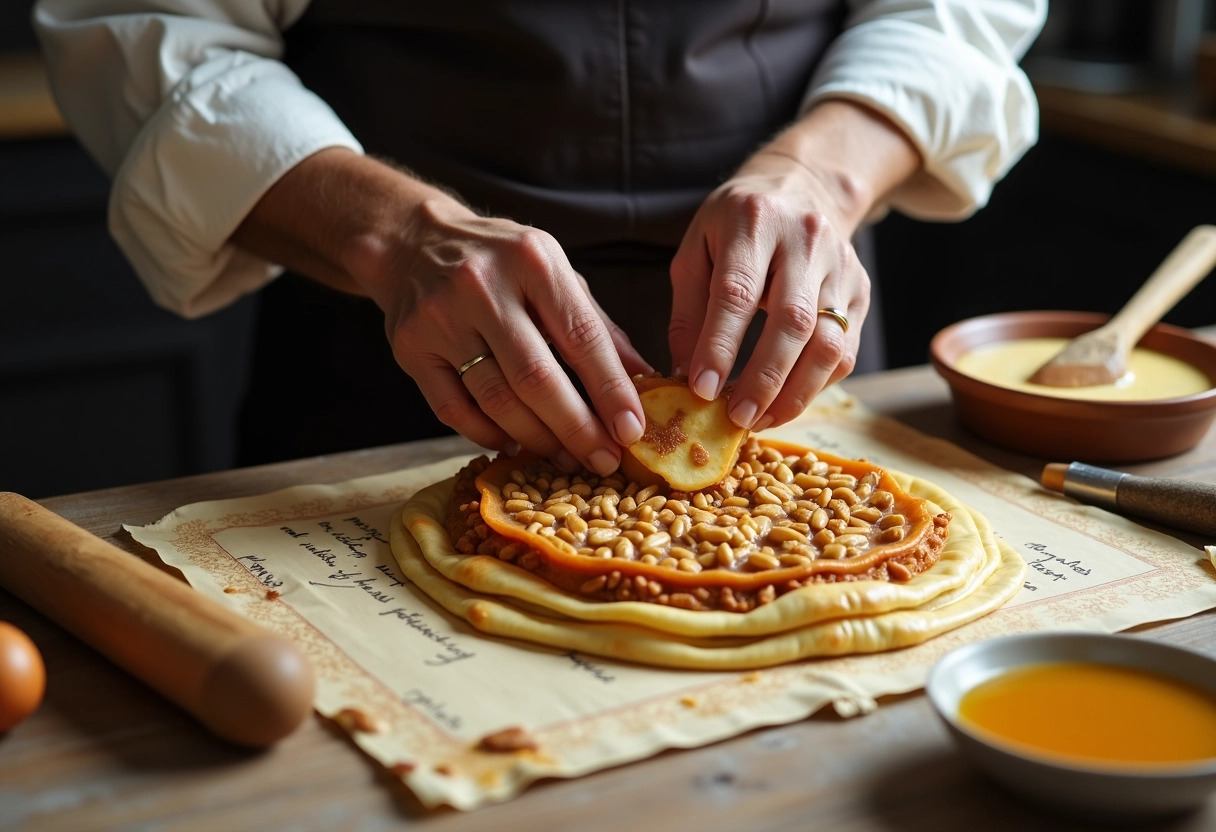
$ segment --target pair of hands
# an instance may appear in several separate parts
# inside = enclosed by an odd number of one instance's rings
[[[523,446],[571,470],[581,463],[604,476],[618,467],[621,447],[641,438],[645,418],[630,375],[652,369],[617,324],[608,318],[551,235],[507,220],[477,216],[455,200],[438,197],[421,204],[389,290],[374,298],[386,313],[386,327],[398,364],[415,379],[439,419],[481,446],[513,451]],[[675,372],[689,375],[692,390],[707,400],[719,395],[736,358],[744,333],[759,308],[768,314],[761,336],[727,404],[734,423],[758,430],[796,417],[822,388],[852,371],[869,299],[869,281],[848,239],[856,226],[839,211],[831,181],[782,152],[759,153],[706,199],[693,220],[671,264],[673,307],[669,338]],[[550,350],[550,343],[581,380],[591,401],[585,403]],[[842,310],[851,324],[847,331],[832,317],[815,313],[824,306]],[[456,369],[480,355],[488,356],[459,376]]]
[[[581,464],[603,475],[617,469],[622,448],[643,435],[644,415],[630,375],[651,370],[620,328],[604,313],[555,240],[545,232],[503,219],[477,216],[452,196],[392,166],[338,147],[320,151],[297,164],[268,190],[232,236],[236,245],[339,289],[367,295],[382,309],[395,358],[416,381],[439,419],[484,447],[509,450],[526,447],[572,470]],[[848,101],[822,101],[747,161],[736,174],[709,195],[695,216],[671,264],[673,311],[668,335],[675,373],[689,376],[692,390],[707,400],[720,395],[746,330],[759,308],[766,311],[766,323],[728,401],[728,413],[738,425],[760,430],[796,417],[824,386],[850,373],[869,302],[869,280],[849,241],[855,229],[888,192],[918,173],[920,153],[897,127],[875,111]],[[586,403],[554,357],[550,344],[577,375],[591,399]],[[825,307],[840,310],[850,323],[846,331],[833,317],[816,313]],[[458,369],[480,356],[486,356],[460,375]]]

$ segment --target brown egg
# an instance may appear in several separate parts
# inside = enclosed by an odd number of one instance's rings
[[[45,689],[45,667],[40,652],[26,634],[16,627],[0,620],[0,733],[8,731],[33,713],[41,702]]]

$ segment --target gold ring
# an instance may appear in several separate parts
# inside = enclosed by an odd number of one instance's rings
[[[847,333],[849,329],[849,322],[843,311],[835,308],[822,308],[817,310],[817,314],[822,315],[827,315],[833,318],[839,323],[842,328],[843,332]]]
[[[485,359],[491,357],[489,353],[482,353],[467,361],[460,366],[457,371],[459,379],[460,378],[473,367]]]

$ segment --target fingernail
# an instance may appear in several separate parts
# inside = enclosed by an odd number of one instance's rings
[[[751,429],[756,432],[762,431],[772,425],[775,420],[771,415],[765,414],[753,425]]]
[[[554,461],[563,471],[568,473],[576,470],[581,467],[576,458],[564,449],[555,454]]]
[[[686,373],[685,368],[681,366],[677,366],[672,369],[671,375],[674,377],[684,376]]]
[[[702,372],[697,378],[693,386],[694,393],[703,399],[711,400],[717,397],[720,380],[720,376],[716,371],[708,370]]]
[[[512,440],[506,443],[503,448],[503,453],[507,456],[517,456],[522,450],[521,445],[517,442]]]
[[[750,428],[758,415],[758,406],[756,402],[750,399],[744,399],[739,402],[731,409],[729,414],[732,421],[738,426],[744,428]]]
[[[591,469],[601,476],[607,476],[613,473],[619,467],[619,459],[616,454],[606,449],[602,448],[592,452],[589,458],[589,462]]]
[[[623,445],[629,445],[639,440],[644,432],[643,426],[632,411],[627,410],[622,412],[613,420],[618,442]]]

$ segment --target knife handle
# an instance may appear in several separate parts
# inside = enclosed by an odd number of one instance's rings
[[[1115,499],[1118,511],[1163,523],[1172,527],[1202,534],[1216,535],[1216,484],[1146,477],[1124,474],[1117,484]]]
[[[311,711],[315,683],[311,665],[290,642],[274,635],[157,568],[107,542],[21,495],[0,491],[0,584],[17,596],[194,715],[215,734],[234,743],[254,747],[267,746],[291,733]]]

